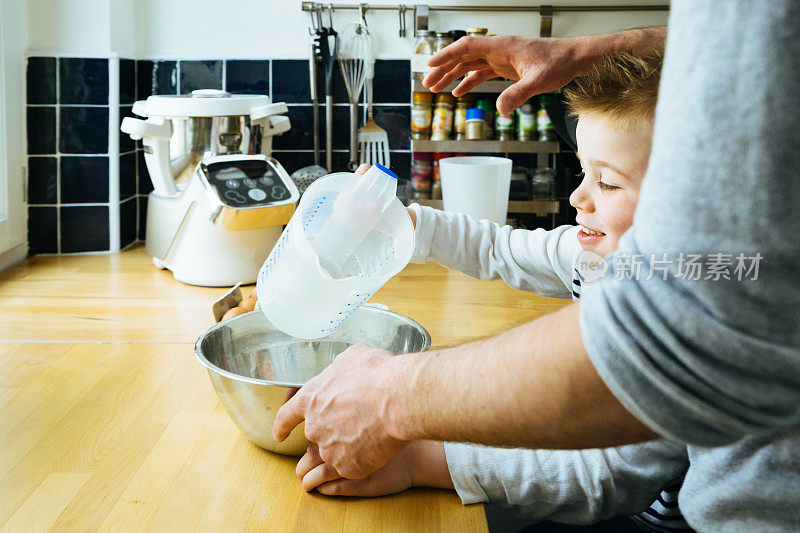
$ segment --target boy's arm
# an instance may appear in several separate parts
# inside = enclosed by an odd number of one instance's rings
[[[478,279],[492,280],[500,278],[513,288],[532,291],[544,296],[568,298],[572,295],[570,291],[574,261],[580,249],[576,234],[579,228],[572,226],[562,226],[550,231],[539,229],[531,231],[502,226],[485,220],[479,221],[465,214],[455,214],[413,204],[409,208],[415,221],[415,248],[412,262],[420,263],[430,260],[448,268],[458,270]]]
[[[444,443],[449,474],[463,504],[487,502],[514,507],[528,518],[535,520],[549,520],[568,523],[589,523],[619,515],[635,513],[647,507],[665,485],[682,478],[688,468],[688,458],[686,446],[662,440],[611,448],[576,450],[542,450],[495,448],[472,444]]]

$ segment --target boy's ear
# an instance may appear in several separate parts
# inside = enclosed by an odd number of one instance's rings
[[[545,103],[545,108],[556,132],[570,147],[572,150],[577,152],[576,130],[577,124],[577,117],[571,116],[560,98],[557,98],[549,102]]]

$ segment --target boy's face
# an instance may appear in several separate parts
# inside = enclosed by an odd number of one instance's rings
[[[578,234],[578,240],[584,249],[606,256],[616,250],[620,238],[632,224],[640,187],[647,167],[651,146],[652,126],[649,122],[636,129],[613,129],[603,117],[580,115],[576,132],[578,148],[578,153],[584,176],[580,186],[570,195],[570,204],[578,210],[576,222],[583,227]]]

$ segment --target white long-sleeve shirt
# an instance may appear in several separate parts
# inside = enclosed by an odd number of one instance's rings
[[[495,448],[471,444],[445,443],[445,452],[449,471],[455,487],[463,503],[491,502],[510,507],[532,520],[552,520],[566,523],[585,524],[619,515],[636,513],[650,506],[665,486],[682,479],[688,467],[688,457],[685,445],[662,440],[613,448],[578,450],[539,450]],[[502,278],[510,287],[552,297],[578,299],[575,265],[582,250],[577,240],[578,226],[562,226],[550,231],[539,229],[531,231],[502,226],[485,220],[479,221],[466,215],[443,212],[413,204],[416,218],[414,262],[421,263],[429,260],[479,279],[490,280]],[[663,509],[663,516],[677,513],[677,509]],[[664,501],[668,507],[676,502]]]

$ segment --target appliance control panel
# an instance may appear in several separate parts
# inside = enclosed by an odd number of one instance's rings
[[[207,174],[208,180],[217,193],[223,204],[236,208],[249,207],[287,200],[291,195],[290,191],[271,162],[259,159],[244,159],[240,160],[210,163],[207,167]]]

